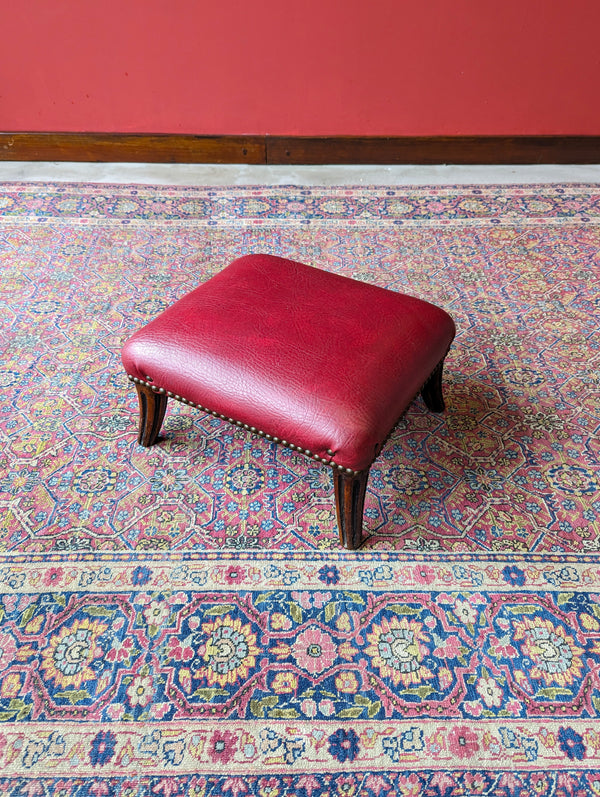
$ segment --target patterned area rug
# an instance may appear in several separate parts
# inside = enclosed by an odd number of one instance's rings
[[[0,346],[0,795],[299,797],[600,795],[600,187],[591,185],[428,188],[155,188],[117,185],[0,185]],[[459,330],[445,372],[446,413],[437,416],[415,401],[372,468],[365,510],[365,545],[355,553],[338,548],[330,470],[183,405],[170,406],[161,443],[148,451],[136,446],[136,397],[120,366],[119,348],[132,331],[239,255],[251,252],[279,254],[433,301],[451,312]]]

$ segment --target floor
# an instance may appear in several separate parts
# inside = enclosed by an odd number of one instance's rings
[[[177,164],[34,162],[0,162],[0,182],[83,182],[179,185],[420,185],[547,183],[600,183],[600,165],[456,166],[449,165],[435,166],[404,165],[390,166],[339,165],[319,166],[259,165],[229,164],[223,165]]]

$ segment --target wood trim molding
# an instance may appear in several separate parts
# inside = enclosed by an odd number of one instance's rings
[[[201,136],[171,134],[72,133],[0,133],[0,161],[63,161],[175,163],[313,164],[502,164],[600,164],[600,136],[497,136],[369,137],[339,136],[315,137],[287,136]]]

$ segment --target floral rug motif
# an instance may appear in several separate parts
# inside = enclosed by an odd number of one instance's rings
[[[591,185],[418,188],[169,187],[5,184],[0,186],[0,389],[0,796],[42,795],[330,797],[600,795],[600,187]],[[137,401],[119,361],[120,347],[134,330],[239,255],[261,251],[286,256],[436,302],[452,314],[459,330],[445,369],[446,413],[436,416],[416,400],[372,467],[365,509],[365,545],[356,553],[338,548],[330,470],[179,403],[168,410],[162,442],[148,451],[136,445]]]
[[[0,794],[43,793],[27,789],[40,778],[53,795],[111,794],[284,795],[594,794],[600,791],[600,608],[598,555],[537,560],[499,555],[441,555],[302,553],[277,556],[270,552],[205,554],[71,555],[54,561],[5,559],[0,570],[2,629],[0,636]],[[101,780],[104,790],[91,788]]]

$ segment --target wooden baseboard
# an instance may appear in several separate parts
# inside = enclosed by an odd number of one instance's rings
[[[259,164],[266,162],[266,151],[264,137],[254,136],[213,136],[81,133],[0,133],[0,161],[62,161],[85,162],[137,162],[160,163],[236,163]]]
[[[600,164],[600,136],[488,136],[378,137],[332,136],[328,137],[276,136],[216,136],[80,133],[0,133],[0,161],[61,161],[106,162],[290,164],[547,164]]]
[[[270,163],[311,164],[431,164],[544,164],[560,163],[569,164],[600,163],[600,136],[581,137],[533,136],[459,136],[455,137],[378,137],[352,138],[338,137],[328,138],[274,137],[267,139],[267,158]]]

